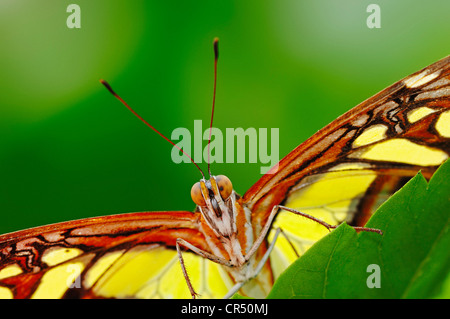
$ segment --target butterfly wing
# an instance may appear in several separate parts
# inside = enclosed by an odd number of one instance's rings
[[[264,225],[273,206],[277,204],[282,204],[320,218],[328,223],[337,224],[345,221],[354,225],[363,225],[377,206],[400,187],[411,177],[421,170],[425,177],[429,177],[441,163],[449,157],[450,151],[450,56],[431,65],[392,85],[349,111],[318,132],[295,149],[280,161],[278,165],[261,178],[243,197],[243,202],[252,212],[252,221],[255,226]],[[282,228],[300,253],[328,232],[323,227],[301,219],[286,212],[280,212],[274,225]],[[279,238],[271,260],[277,274],[297,257],[289,243],[283,238]]]
[[[183,238],[201,249],[209,251],[203,234],[199,229],[199,214],[190,212],[154,212],[150,213],[135,213],[92,218],[39,227],[0,236],[0,297],[7,298],[167,298],[189,298],[190,294],[180,268],[175,247],[177,238]],[[184,252],[183,257],[188,268],[197,270],[190,273],[190,279],[203,297],[222,297],[233,284],[228,276],[220,266],[189,252]]]

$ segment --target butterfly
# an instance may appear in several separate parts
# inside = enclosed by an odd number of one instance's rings
[[[381,234],[380,230],[363,227],[376,208],[420,170],[429,179],[433,173],[450,155],[450,57],[446,57],[394,84],[345,113],[301,144],[291,152],[241,196],[235,191],[231,181],[225,175],[212,175],[208,163],[209,179],[204,177],[192,187],[191,195],[197,209],[192,211],[145,212],[114,215],[71,221],[14,232],[0,236],[0,298],[185,298],[200,296],[206,298],[230,297],[235,292],[254,297],[264,297],[270,290],[273,283],[283,270],[317,241],[343,221],[358,229]],[[215,39],[215,77],[217,69],[218,45]],[[104,80],[103,85],[128,107]],[[148,125],[170,142],[174,144],[141,118]]]

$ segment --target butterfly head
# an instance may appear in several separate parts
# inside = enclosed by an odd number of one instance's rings
[[[234,219],[234,206],[235,196],[232,184],[228,177],[221,175],[216,176],[211,176],[209,180],[203,179],[193,185],[191,192],[191,196],[194,202],[197,206],[209,225],[218,235],[229,236],[235,232]]]

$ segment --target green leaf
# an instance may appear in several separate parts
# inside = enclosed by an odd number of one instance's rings
[[[268,298],[449,298],[450,242],[449,224],[450,210],[450,161],[446,161],[438,170],[429,182],[419,173],[380,207],[366,226],[380,229],[385,233],[381,236],[375,233],[363,232],[358,234],[350,226],[343,224],[318,242],[284,272],[276,282]],[[380,288],[370,288],[374,282],[380,284]]]

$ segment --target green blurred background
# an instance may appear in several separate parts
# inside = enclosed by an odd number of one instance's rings
[[[191,210],[195,207],[190,198],[190,188],[201,176],[192,164],[174,164],[171,159],[171,146],[140,122],[104,89],[98,80],[103,77],[145,118],[168,136],[177,127],[193,128],[193,119],[202,119],[205,127],[209,120],[212,99],[213,61],[212,41],[215,36],[221,38],[215,126],[219,128],[280,128],[280,158],[345,111],[394,82],[450,54],[449,0],[411,1],[312,0],[244,1],[199,1],[27,0],[0,0],[0,233],[61,221],[126,212],[166,210]],[[227,174],[241,195],[260,178],[260,164],[229,164],[213,164],[213,174]],[[81,29],[70,29],[66,27],[67,7],[71,2],[81,6]],[[372,2],[381,6],[381,29],[368,29],[366,7]]]

